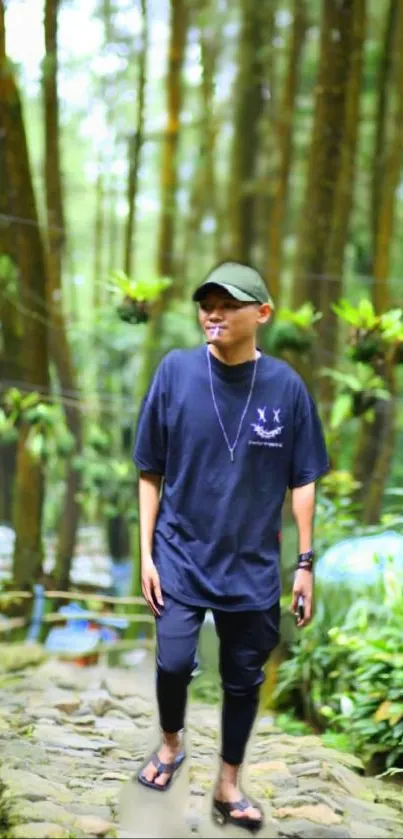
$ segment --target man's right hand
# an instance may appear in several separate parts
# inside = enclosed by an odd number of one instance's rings
[[[151,556],[144,561],[142,561],[141,580],[143,596],[154,615],[159,616],[160,612],[158,606],[163,607],[164,604],[161,591],[159,575]]]

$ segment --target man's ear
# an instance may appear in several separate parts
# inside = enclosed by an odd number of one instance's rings
[[[269,303],[265,303],[260,306],[259,309],[258,323],[263,324],[267,323],[270,319],[273,313],[273,311]]]

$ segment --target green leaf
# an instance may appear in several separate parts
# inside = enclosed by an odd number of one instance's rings
[[[361,319],[359,311],[355,308],[346,300],[342,298],[338,304],[333,304],[331,308],[332,308],[333,312],[346,322],[358,327],[361,323]]]
[[[36,433],[28,435],[26,445],[30,453],[34,460],[38,461],[42,458],[45,452],[45,448],[46,444],[45,438],[43,434],[38,432],[34,432]]]
[[[39,394],[35,392],[32,392],[25,396],[21,400],[21,410],[25,410],[34,406],[37,405],[40,399]]]
[[[342,394],[337,397],[332,407],[330,422],[330,426],[332,430],[339,428],[344,421],[352,416],[353,410],[353,402],[351,394]]]
[[[139,302],[152,302],[156,300],[164,290],[172,284],[172,279],[165,277],[155,277],[148,280],[131,280],[122,270],[116,270],[111,274],[108,286],[113,292],[119,292],[124,296]]]
[[[371,301],[365,298],[360,301],[358,309],[361,319],[362,325],[369,327],[369,328],[373,326],[375,321],[376,321],[376,317],[373,305]]]

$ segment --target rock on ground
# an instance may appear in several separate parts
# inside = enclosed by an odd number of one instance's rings
[[[48,839],[88,839],[102,837],[148,836],[152,837],[195,836],[205,837],[222,835],[222,829],[214,828],[208,813],[217,764],[219,710],[210,706],[191,704],[188,713],[189,730],[187,737],[190,757],[183,775],[165,796],[143,790],[132,778],[158,738],[153,693],[152,665],[147,662],[131,669],[82,668],[44,658],[39,649],[26,647],[13,651],[0,644],[0,836],[9,839],[21,837]],[[265,827],[260,836],[275,839],[282,837],[345,839],[401,837],[403,826],[403,797],[400,787],[364,777],[360,759],[325,747],[316,736],[293,737],[278,731],[268,719],[260,718],[251,745],[248,768],[244,781],[247,791],[264,804]],[[242,835],[240,831],[226,831],[224,835]]]

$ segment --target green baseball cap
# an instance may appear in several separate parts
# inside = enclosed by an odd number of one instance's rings
[[[192,296],[193,301],[197,302],[201,300],[210,289],[211,286],[218,286],[224,289],[233,297],[242,302],[249,302],[268,303],[274,310],[274,304],[263,279],[259,273],[251,267],[234,262],[225,262],[213,270],[202,283],[194,292]]]

